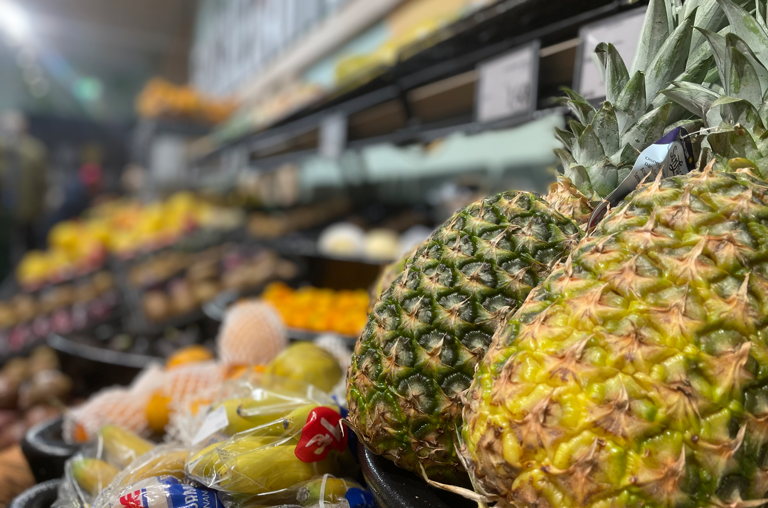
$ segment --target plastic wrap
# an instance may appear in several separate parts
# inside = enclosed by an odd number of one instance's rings
[[[347,448],[347,430],[342,424],[339,408],[328,395],[309,385],[292,380],[254,374],[229,386],[221,399],[214,404],[196,434],[193,451],[186,465],[187,476],[196,482],[218,491],[224,505],[238,507],[296,504],[299,489],[307,483],[327,475],[337,476],[354,475],[357,467],[353,457]]]
[[[59,489],[57,501],[53,504],[53,508],[79,508],[93,505],[100,493],[104,490],[121,474],[121,470],[131,465],[137,459],[145,456],[154,450],[154,445],[128,430],[112,425],[101,427],[93,441],[84,446],[82,450],[66,462],[64,479]]]
[[[193,507],[204,508],[221,508],[220,504],[215,493],[208,490],[199,488],[183,483],[171,476],[161,476],[148,478],[115,490],[108,495],[103,496],[102,508],[189,508]]]
[[[132,462],[115,476],[109,485],[104,488],[93,503],[92,508],[107,508],[118,493],[135,484],[156,477],[171,477],[181,482],[185,482],[185,464],[188,454],[188,447],[168,444],[157,446]]]

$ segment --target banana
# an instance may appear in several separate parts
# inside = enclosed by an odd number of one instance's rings
[[[203,483],[207,484],[209,480],[216,477],[217,470],[222,466],[223,462],[241,454],[248,453],[274,444],[291,444],[294,448],[299,440],[289,438],[286,442],[273,436],[246,436],[229,441],[211,444],[192,456],[186,463],[186,470],[189,475],[198,479]]]
[[[98,495],[114,478],[120,471],[110,464],[102,460],[93,458],[81,458],[73,459],[71,465],[73,477],[81,488],[93,496]]]
[[[311,481],[298,490],[296,498],[301,506],[314,506],[319,504],[322,495],[323,501],[327,503],[338,503],[345,498],[347,491],[351,488],[363,488],[352,480],[330,477],[322,477]]]
[[[181,450],[176,449],[153,456],[139,465],[132,471],[124,475],[119,486],[124,487],[155,476],[172,476],[180,480],[185,479],[185,464],[188,453],[186,450]]]
[[[257,398],[228,399],[213,409],[224,407],[227,413],[228,425],[224,430],[227,435],[232,436],[273,422],[308,404],[305,399],[273,391],[261,390]]]
[[[217,478],[220,479],[216,488],[233,493],[254,495],[265,494],[289,488],[299,483],[306,482],[318,476],[341,473],[343,462],[333,450],[325,460],[312,463],[304,463],[295,456],[295,444],[288,444],[263,449],[241,454],[222,464],[217,468]]]
[[[129,465],[133,460],[154,448],[154,444],[140,437],[134,433],[115,425],[105,425],[99,431],[99,437],[104,453],[105,460],[118,468],[122,469]]]

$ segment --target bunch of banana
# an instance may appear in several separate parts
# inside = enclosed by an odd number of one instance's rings
[[[110,484],[115,477],[119,473],[118,469],[107,462],[96,458],[77,457],[71,461],[71,471],[73,477],[81,489],[92,496],[98,495],[106,486]]]
[[[154,444],[142,438],[136,434],[116,425],[105,425],[99,431],[98,436],[105,460],[119,469],[123,469],[140,456],[150,451],[154,446]]]
[[[188,473],[196,479],[200,479],[194,472],[208,472],[206,485],[231,494],[263,495],[283,490],[325,474],[339,475],[355,468],[353,458],[347,450],[342,454],[333,449],[325,460],[311,463],[301,461],[295,454],[296,441],[292,440],[258,447],[262,439],[276,439],[261,437],[257,438],[249,437],[226,444],[206,456],[212,460],[197,462],[194,470],[188,469]]]
[[[188,454],[187,450],[167,445],[166,449],[157,448],[152,454],[140,463],[135,463],[131,464],[131,468],[125,472],[119,482],[119,487],[125,487],[152,477],[171,476],[183,481],[185,477],[185,465]]]
[[[302,427],[306,421],[307,415],[311,409],[318,406],[318,403],[307,404],[307,400],[280,394],[274,391],[266,392],[263,397],[257,400],[250,398],[238,398],[226,400],[214,408],[214,411],[223,406],[226,410],[228,425],[222,432],[229,436],[255,429],[268,428],[278,423],[281,427],[286,419],[295,417],[303,414],[304,420],[298,422]],[[281,434],[287,431],[287,426],[275,430]]]
[[[310,481],[299,489],[296,496],[296,500],[302,506],[306,507],[319,505],[321,500],[325,503],[340,503],[344,500],[348,490],[352,488],[363,489],[359,484],[349,479],[330,477],[322,477]]]

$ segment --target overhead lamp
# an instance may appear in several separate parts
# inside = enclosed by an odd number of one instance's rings
[[[0,0],[0,29],[8,35],[13,41],[19,42],[27,38],[30,32],[30,27],[29,20],[26,14],[18,5],[7,0]]]

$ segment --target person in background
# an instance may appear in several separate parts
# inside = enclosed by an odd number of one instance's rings
[[[28,134],[26,118],[20,112],[10,111],[0,116],[0,204],[2,228],[0,243],[0,272],[4,275],[10,271],[12,264],[19,260],[25,251],[39,246],[37,229],[44,210],[44,202],[47,190],[47,151],[43,144]]]
[[[82,165],[78,171],[77,177],[70,179],[64,188],[63,199],[62,203],[54,213],[50,219],[49,228],[59,222],[67,220],[73,219],[79,216],[91,206],[93,198],[100,192],[102,180],[102,168],[97,162],[87,162]]]

